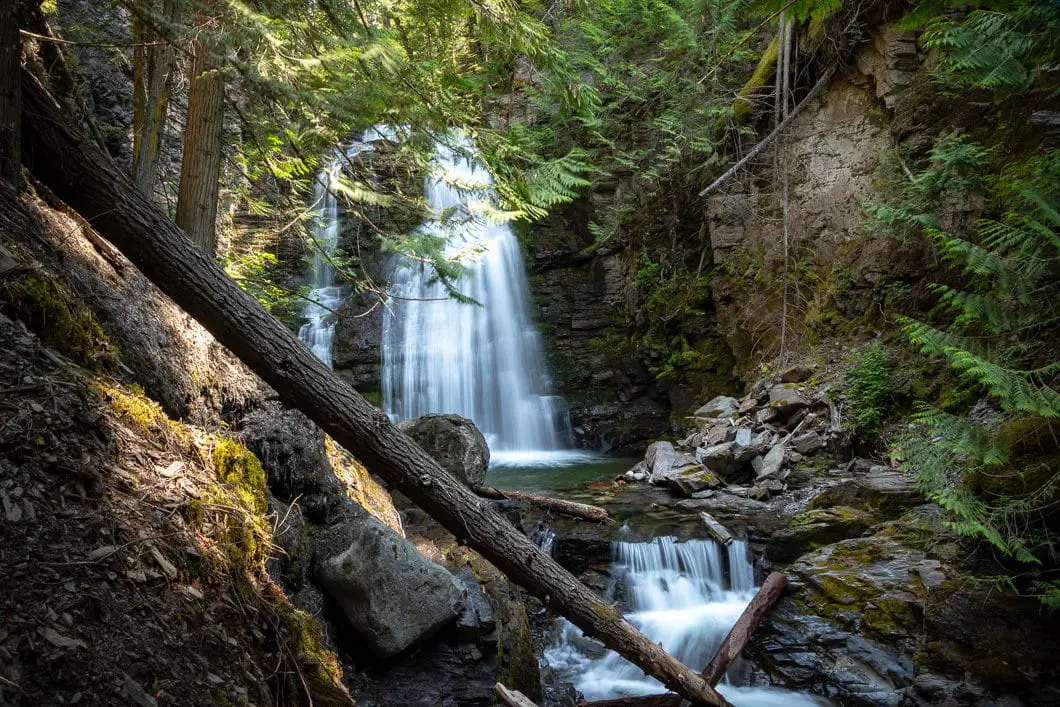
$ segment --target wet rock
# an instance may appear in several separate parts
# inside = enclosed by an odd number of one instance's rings
[[[923,498],[916,487],[915,481],[909,474],[883,466],[873,466],[867,475],[841,482],[826,489],[809,501],[808,507],[813,510],[838,506],[846,506],[873,511],[884,517],[895,517],[905,510],[923,502]]]
[[[797,451],[802,454],[811,454],[824,446],[824,442],[816,431],[810,431],[794,436],[791,441],[792,444]]]
[[[705,405],[696,410],[693,414],[694,418],[713,419],[723,419],[731,417],[738,410],[740,403],[736,398],[725,396],[717,396]]]
[[[809,406],[809,401],[795,384],[782,384],[771,387],[769,394],[769,407],[775,410],[779,415],[786,416],[796,411]]]
[[[580,575],[592,566],[609,563],[611,559],[611,546],[610,541],[597,538],[559,536],[553,541],[552,552],[552,557],[563,567],[576,576]]]
[[[810,510],[795,516],[788,527],[772,534],[767,549],[770,559],[777,562],[785,562],[793,560],[814,547],[818,547],[862,534],[874,523],[873,515],[857,509],[846,507],[835,507],[826,509]]]
[[[320,535],[315,554],[314,578],[323,590],[338,603],[351,625],[364,640],[368,649],[379,658],[390,657],[429,637],[454,620],[464,608],[464,591],[462,585],[448,571],[421,555],[410,542],[367,514],[350,509],[342,520]]]
[[[457,619],[456,626],[458,640],[465,642],[472,642],[494,631],[496,627],[496,622],[492,606],[488,597],[483,592],[473,572],[470,567],[465,567],[455,576],[465,588],[465,604],[463,610]]]
[[[495,680],[514,690],[518,690],[535,702],[541,697],[541,676],[536,652],[525,605],[520,599],[516,590],[503,581],[500,586],[491,589],[491,597],[497,609],[498,645],[498,664]]]
[[[489,463],[489,449],[484,437],[471,420],[452,414],[429,414],[415,419],[399,422],[397,427],[407,434],[448,472],[470,488],[477,489],[482,486]]]

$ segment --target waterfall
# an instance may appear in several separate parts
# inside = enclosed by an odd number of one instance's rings
[[[309,280],[312,289],[308,296],[309,301],[302,314],[306,321],[299,330],[299,339],[312,350],[314,354],[330,368],[332,364],[332,343],[335,325],[334,312],[342,302],[342,288],[334,284],[334,269],[329,258],[334,253],[337,246],[340,228],[337,199],[330,186],[341,170],[341,160],[335,155],[328,167],[317,175],[314,187],[314,210],[311,234],[313,241],[313,262]]]
[[[540,461],[567,447],[570,440],[569,422],[562,399],[550,394],[550,382],[540,338],[531,321],[528,285],[519,245],[511,225],[490,219],[487,213],[496,207],[492,176],[473,155],[473,146],[467,138],[454,137],[455,146],[437,145],[431,175],[425,179],[425,196],[433,216],[419,227],[422,234],[445,238],[446,255],[463,261],[470,273],[455,284],[459,291],[482,305],[478,306],[452,300],[431,265],[401,257],[395,264],[390,284],[391,299],[383,323],[383,398],[385,410],[397,419],[410,419],[429,413],[455,413],[473,420],[488,440],[495,462]]]
[[[659,537],[648,543],[615,542],[612,546],[612,600],[618,599],[628,610],[625,618],[680,661],[699,670],[703,669],[756,592],[747,542],[732,541],[725,556],[713,540],[692,540],[682,543],[668,537]],[[561,619],[557,640],[544,653],[544,660],[563,680],[571,680],[588,701],[665,692],[661,685],[613,652],[584,637],[573,625]],[[728,700],[739,707],[806,706],[822,704],[813,697],[771,688],[735,686],[727,681],[718,688]]]
[[[360,140],[352,142],[345,150],[345,160],[341,154],[333,154],[327,167],[318,173],[314,183],[313,216],[311,235],[313,242],[313,260],[308,283],[312,288],[308,296],[308,302],[301,316],[306,320],[299,330],[299,338],[322,361],[330,368],[332,367],[332,347],[336,318],[334,313],[342,303],[345,289],[335,284],[335,273],[331,258],[336,252],[341,228],[338,201],[333,188],[345,162],[373,149],[373,141],[394,139],[394,131],[377,126],[366,131]]]

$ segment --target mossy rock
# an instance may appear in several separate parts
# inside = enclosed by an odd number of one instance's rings
[[[118,363],[118,349],[109,340],[90,311],[61,287],[56,281],[41,272],[0,284],[0,303],[7,304],[4,308],[38,334],[42,340],[80,365],[97,372],[108,373],[115,371]]]
[[[917,489],[914,479],[909,474],[881,466],[872,468],[866,475],[841,482],[824,490],[809,501],[808,508],[814,510],[845,506],[871,513],[882,519],[896,518],[909,509],[924,502],[924,498]]]
[[[776,562],[788,562],[811,550],[849,538],[861,535],[875,522],[875,517],[869,512],[845,506],[838,506],[829,508],[809,510],[794,517],[788,527],[774,533],[769,542],[767,551],[770,559]]]

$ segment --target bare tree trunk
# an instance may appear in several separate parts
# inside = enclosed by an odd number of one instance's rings
[[[19,30],[18,0],[0,0],[0,180],[9,182],[19,188],[21,184],[21,41]]]
[[[488,487],[481,487],[475,492],[479,495],[489,499],[522,501],[554,512],[586,520],[600,522],[609,521],[610,517],[606,509],[599,507],[556,498]]]
[[[216,222],[222,152],[224,101],[224,84],[221,71],[215,60],[211,43],[204,32],[193,42],[187,119],[184,134],[184,144],[175,223],[212,258],[216,250]],[[200,10],[195,23],[200,29],[211,20]]]
[[[142,0],[132,7],[133,48],[133,179],[139,190],[149,198],[153,196],[161,138],[166,121],[169,95],[175,61],[175,53],[172,47],[154,27],[157,22],[171,27],[180,21],[181,0],[161,0],[161,7],[157,0]]]
[[[783,267],[782,271],[783,287],[780,357],[782,362],[786,360],[789,287],[789,183],[787,147],[785,136],[782,132],[778,138],[778,144],[781,157],[780,166],[783,184],[782,195],[782,207]],[[780,95],[780,102],[783,118],[780,124],[786,124],[790,115],[790,56],[792,48],[793,22],[787,19],[783,33],[782,61],[778,60],[778,71],[782,72],[782,79]]]
[[[30,168],[36,176],[82,215],[93,215],[89,221],[150,279],[272,387],[285,403],[303,412],[355,456],[512,579],[543,600],[550,607],[678,693],[700,705],[723,706],[729,704],[694,671],[680,663],[627,622],[616,609],[601,600],[475,494],[448,474],[411,439],[395,428],[383,412],[366,402],[353,388],[343,382],[250,295],[246,293],[202,250],[196,247],[134,187],[130,178],[65,118],[56,102],[33,75],[23,76],[23,100],[37,118],[24,129],[32,144]]]

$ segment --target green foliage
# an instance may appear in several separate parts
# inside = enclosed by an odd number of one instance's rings
[[[985,170],[989,153],[964,140],[943,139],[932,153],[932,163],[897,194],[892,204],[870,209],[879,223],[908,238],[918,234],[930,240],[953,271],[954,279],[933,286],[939,304],[929,318],[898,317],[905,336],[923,353],[947,362],[964,387],[981,399],[969,415],[942,411],[926,405],[913,418],[914,425],[897,444],[908,468],[916,472],[922,491],[951,513],[950,526],[961,535],[986,541],[993,549],[1019,563],[1044,567],[1056,562],[1055,550],[1058,534],[1050,510],[1060,497],[1055,421],[1060,415],[1060,360],[1058,353],[1060,310],[1060,152],[1011,164],[994,176]],[[962,204],[979,204],[985,199],[984,215],[973,223],[953,216]],[[1043,579],[1031,590],[1043,595],[1043,602],[1055,602],[1056,586]]]
[[[306,288],[301,286],[297,291],[285,286],[276,256],[271,252],[264,250],[251,250],[245,254],[232,257],[225,264],[226,271],[245,291],[254,296],[264,308],[289,326],[293,326],[305,304]]]
[[[859,435],[866,436],[877,434],[887,413],[893,375],[891,354],[884,345],[878,342],[873,342],[860,351],[854,358],[852,367],[847,371],[844,393],[847,403],[843,411],[851,423],[852,430]]]
[[[943,84],[956,89],[972,88],[985,89],[1002,98],[1029,91],[1047,75],[1055,75],[1060,67],[1060,6],[1051,0],[1022,0],[972,11],[957,21],[944,15],[929,21],[924,36],[925,48],[943,51],[943,58],[936,70],[936,76]],[[920,12],[921,20],[928,13]]]

